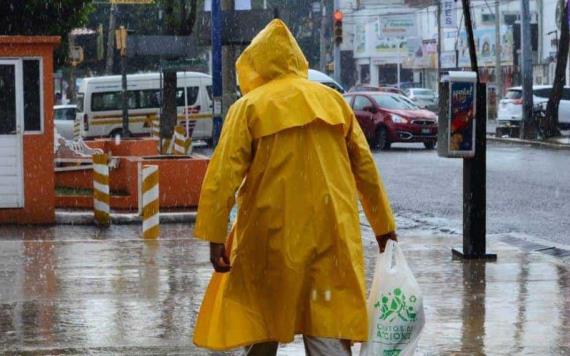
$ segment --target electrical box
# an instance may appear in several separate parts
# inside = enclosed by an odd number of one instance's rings
[[[458,158],[469,158],[474,157],[475,153],[477,93],[477,76],[475,72],[469,72],[449,72],[448,76],[444,77],[440,86],[440,106],[438,140],[438,154],[443,157]]]

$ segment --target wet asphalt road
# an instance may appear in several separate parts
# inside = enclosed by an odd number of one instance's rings
[[[489,235],[511,235],[543,239],[570,247],[570,151],[560,151],[534,148],[527,146],[489,143],[487,157],[487,228]],[[462,173],[463,165],[461,159],[440,158],[435,151],[425,151],[421,145],[409,144],[405,145],[397,144],[389,151],[374,152],[374,155],[384,180],[401,228],[418,227],[425,226],[445,232],[462,233]]]

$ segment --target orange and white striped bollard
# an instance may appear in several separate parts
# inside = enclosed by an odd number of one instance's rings
[[[157,165],[144,165],[142,172],[142,191],[141,198],[142,196],[143,239],[155,239],[159,237],[160,230],[159,223],[159,170]]]
[[[109,226],[111,222],[110,215],[110,200],[109,177],[108,156],[105,154],[95,154],[92,156],[93,166],[93,186],[94,212],[95,220],[98,225]]]

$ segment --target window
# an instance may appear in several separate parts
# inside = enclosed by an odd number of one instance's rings
[[[522,98],[522,91],[520,90],[510,90],[506,93],[505,98],[508,99],[517,100]]]
[[[551,92],[551,88],[543,88],[541,89],[537,89],[533,90],[533,94],[538,97],[543,98],[549,98]]]
[[[57,109],[54,111],[55,115],[55,120],[66,121],[74,121],[76,116],[75,113],[75,109],[73,108],[60,108],[62,109]]]
[[[147,90],[141,90],[139,96],[140,104],[139,108],[159,108],[161,105],[161,93],[159,89],[149,89]]]
[[[107,111],[122,110],[122,91],[116,91],[112,92],[94,93],[92,95],[92,111]],[[128,91],[128,109],[134,109],[138,107],[138,100],[137,96],[138,92]]]
[[[42,131],[42,116],[41,93],[41,81],[40,60],[36,59],[27,59],[22,61],[23,75],[24,107],[24,127],[25,131]]]
[[[208,96],[210,100],[213,100],[213,89],[211,85],[208,85],[206,88]]]
[[[366,97],[360,96],[356,96],[355,100],[354,101],[353,107],[355,111],[363,111],[365,107],[370,106],[372,106],[371,102]]]
[[[417,108],[414,106],[398,95],[374,95],[373,98],[381,108],[393,110],[413,110]]]
[[[82,93],[78,93],[76,98],[77,112],[83,112],[84,110],[84,94]]]
[[[188,106],[193,106],[196,102],[198,98],[199,88],[200,87],[187,87],[187,100]],[[177,106],[183,106],[185,105],[184,96],[184,89],[182,88],[177,88],[176,96],[176,100]]]

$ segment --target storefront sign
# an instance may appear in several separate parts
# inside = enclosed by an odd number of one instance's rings
[[[441,22],[442,28],[457,28],[457,13],[456,4],[458,3],[453,0],[441,0],[441,10],[442,8],[441,17],[442,15]]]

